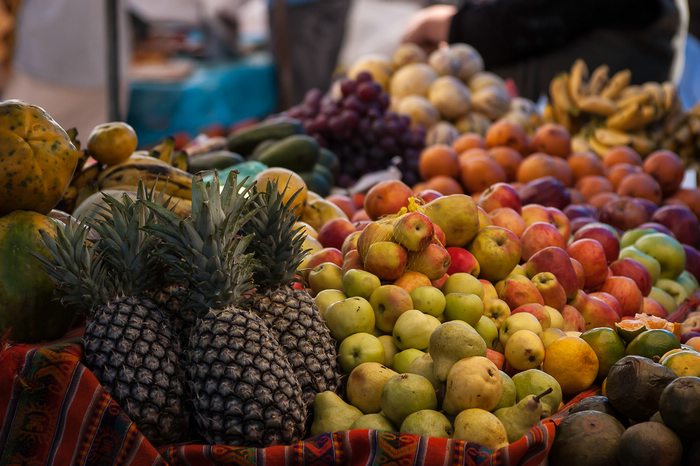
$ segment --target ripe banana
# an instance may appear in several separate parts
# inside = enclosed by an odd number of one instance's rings
[[[542,117],[544,122],[548,123],[552,123],[557,122],[557,119],[555,115],[555,111],[553,105],[549,103],[546,103],[543,109]]]
[[[616,102],[620,108],[635,104],[643,105],[651,102],[652,97],[649,93],[641,91],[643,92],[637,92],[627,95],[620,97]]]
[[[591,74],[591,76],[585,90],[589,96],[595,96],[599,95],[605,86],[609,79],[608,75],[609,71],[609,67],[606,65],[599,65]]]
[[[657,108],[663,109],[665,104],[666,96],[661,84],[654,82],[647,82],[642,85],[642,90],[649,95],[649,101],[653,103]]]
[[[100,190],[111,188],[115,186],[126,185],[136,186],[141,178],[149,189],[154,186],[156,190],[187,199],[191,198],[192,184],[192,175],[157,159],[150,157],[145,157],[152,160],[144,160],[139,157],[132,156],[124,163],[110,167],[100,173],[97,183]]]
[[[571,129],[570,115],[578,115],[578,110],[572,102],[568,92],[568,76],[565,74],[554,77],[550,83],[550,95],[553,108],[553,112],[557,121],[566,127]]]
[[[601,91],[600,96],[615,100],[629,84],[631,79],[631,70],[625,69],[614,74]]]
[[[588,78],[588,70],[585,62],[581,59],[577,59],[572,66],[569,76],[568,83],[568,88],[570,99],[578,108],[579,102],[583,96],[584,81]]]
[[[599,141],[596,137],[594,132],[587,137],[586,142],[590,148],[595,153],[600,157],[604,157],[607,152],[615,146],[610,146]]]
[[[661,84],[662,89],[664,96],[663,103],[663,107],[666,112],[671,112],[677,100],[677,91],[675,85],[668,81]]]
[[[652,152],[657,146],[652,139],[642,132],[636,133],[628,133],[629,138],[631,147],[642,156],[644,156]]]
[[[627,131],[644,125],[639,124],[642,118],[642,106],[638,103],[633,103],[623,107],[606,119],[606,127],[622,131]]]
[[[578,103],[579,109],[585,112],[603,116],[609,116],[613,114],[617,111],[617,105],[612,100],[596,95],[589,95],[581,98]]]
[[[571,138],[571,145],[572,153],[579,153],[588,152],[592,150],[589,145],[585,137],[579,133],[575,135]]]
[[[596,140],[605,145],[613,147],[618,146],[625,146],[631,143],[631,139],[629,134],[623,132],[608,128],[601,128],[603,127],[594,129],[594,133]]]

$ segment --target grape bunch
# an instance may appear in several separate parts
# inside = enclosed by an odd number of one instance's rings
[[[339,157],[341,169],[335,183],[342,187],[349,187],[360,177],[366,173],[385,169],[392,165],[396,166],[402,172],[402,181],[410,186],[419,182],[418,169],[419,155],[424,146],[425,130],[421,127],[412,128],[409,117],[388,110],[390,103],[389,97],[367,72],[362,72],[354,80],[344,79],[338,83],[340,97],[334,97],[329,93],[325,95],[317,89],[308,90],[302,103],[289,109],[286,114],[302,121],[306,132],[317,140],[319,144],[333,151]]]

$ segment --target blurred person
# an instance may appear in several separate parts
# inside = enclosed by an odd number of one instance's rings
[[[633,82],[679,80],[683,66],[683,52],[688,23],[687,0],[467,0],[458,8],[451,5],[434,5],[417,12],[407,26],[403,41],[417,43],[427,50],[433,50],[442,42],[463,42],[474,46],[482,55],[486,69],[506,78],[513,79],[520,95],[536,100],[547,89],[552,78],[561,71],[568,70],[577,58],[584,58],[590,70],[601,64],[608,64],[612,72],[627,68],[631,69]]]
[[[346,29],[346,22],[351,2],[350,0],[269,0],[269,22],[272,53],[277,66],[280,91],[280,108],[286,108],[300,102],[309,89],[318,88],[324,91],[329,88],[339,56]]]
[[[85,141],[94,126],[108,120],[106,11],[106,2],[102,0],[23,0],[16,21],[14,53],[10,77],[3,91],[3,99],[19,99],[41,106],[64,128],[77,127],[81,140]],[[118,2],[121,8],[118,20],[120,31],[120,73],[122,118],[126,116],[127,85],[126,75],[129,52],[125,9],[121,5],[125,2]]]

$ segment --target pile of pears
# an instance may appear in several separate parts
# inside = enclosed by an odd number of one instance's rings
[[[458,439],[480,444],[492,450],[500,449],[522,437],[539,420],[556,412],[562,405],[562,389],[553,377],[535,368],[517,373],[511,378],[486,357],[486,343],[473,327],[464,321],[452,320],[441,324],[431,333],[427,353],[415,358],[401,374],[377,362],[364,362],[353,368],[347,379],[344,399],[330,391],[319,393],[314,400],[314,413],[311,434],[356,429],[372,429],[416,434],[422,436]]]

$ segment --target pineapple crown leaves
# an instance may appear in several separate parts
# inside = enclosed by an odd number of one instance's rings
[[[295,280],[295,274],[307,251],[303,250],[305,236],[301,228],[293,228],[298,219],[293,209],[293,202],[301,194],[301,189],[294,192],[285,203],[284,198],[289,187],[288,182],[280,192],[277,181],[268,181],[263,191],[256,202],[259,209],[258,214],[248,222],[244,228],[245,232],[253,235],[250,249],[255,259],[253,281],[264,288],[289,284]]]
[[[116,284],[109,279],[109,272],[104,261],[100,255],[96,253],[96,243],[87,242],[87,235],[91,229],[87,226],[74,221],[70,221],[63,226],[57,224],[54,236],[40,229],[42,240],[48,252],[48,257],[38,253],[34,253],[34,257],[43,265],[44,269],[56,285],[56,291],[63,305],[77,310],[84,314],[88,314],[93,307],[108,301],[117,294]]]
[[[221,190],[216,172],[212,183],[206,183],[200,175],[195,175],[193,182],[192,217],[181,219],[158,204],[148,203],[149,207],[158,218],[159,222],[145,227],[161,240],[157,247],[157,253],[171,268],[169,273],[181,280],[187,280],[196,292],[190,294],[189,300],[194,309],[202,311],[211,308],[217,308],[240,302],[252,288],[252,255],[246,253],[251,239],[250,235],[241,234],[244,226],[258,213],[255,204],[257,194],[249,187],[245,187],[246,179],[238,184],[236,173],[232,171]]]

